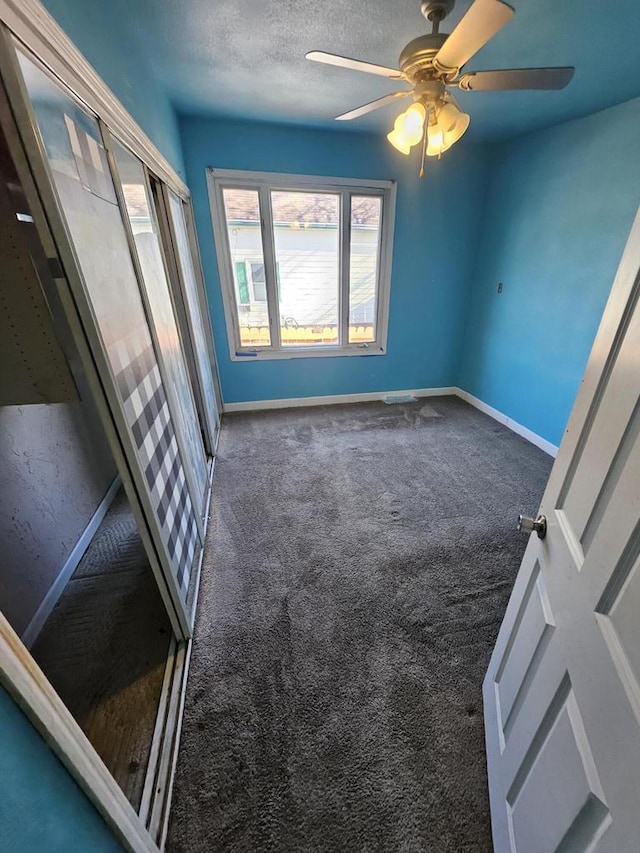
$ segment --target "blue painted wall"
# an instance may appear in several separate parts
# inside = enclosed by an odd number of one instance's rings
[[[492,148],[489,194],[483,216],[483,235],[471,292],[463,346],[459,384],[466,390],[553,443],[559,444],[640,199],[640,98],[619,106]],[[497,294],[497,282],[503,282],[503,293]]]
[[[2,769],[0,775],[0,853],[35,851],[39,853],[115,853],[122,850],[107,826],[72,778],[8,694],[0,688],[0,761]]]
[[[456,147],[439,161],[429,161],[425,180],[419,181],[417,156],[407,158],[395,153],[384,136],[303,129],[287,126],[185,117],[180,120],[188,183],[192,191],[203,263],[212,314],[224,398],[226,402],[447,386],[455,383],[464,313],[472,263],[476,253],[480,206],[485,192],[485,148],[471,145]],[[387,355],[380,356],[341,357],[239,362],[230,360],[205,176],[206,166],[328,176],[377,179],[397,179],[398,184]]]
[[[355,392],[458,384],[554,443],[560,439],[638,199],[638,160],[633,146],[640,108],[636,100],[604,112],[487,149],[464,142],[438,163],[430,162],[426,182],[416,180],[416,164],[395,154],[382,135],[354,134],[207,118],[182,118],[179,127],[173,108],[138,45],[146,43],[143,24],[134,19],[139,42],[124,24],[128,19],[126,0],[43,0],[48,8],[167,158],[192,187],[216,338],[224,394],[227,401]],[[398,179],[398,200],[388,348],[387,356],[238,363],[229,360],[204,173],[207,164],[220,167]],[[502,279],[505,291],[498,297],[494,287]],[[485,200],[484,187],[489,172],[491,190]],[[527,375],[526,395],[520,377]]]
[[[120,0],[43,0],[43,4],[149,137],[178,173],[184,178],[184,168],[176,114],[164,89],[160,86],[127,25],[127,6],[123,7]]]

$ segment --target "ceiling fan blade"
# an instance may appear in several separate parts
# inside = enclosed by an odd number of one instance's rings
[[[449,36],[434,58],[434,66],[443,73],[455,73],[478,51],[505,26],[514,14],[514,10],[501,0],[476,0],[469,9]]]
[[[306,59],[347,69],[359,71],[378,75],[393,79],[404,79],[404,76],[400,70],[389,68],[375,64],[349,58],[320,51],[311,51],[306,54]]]
[[[342,121],[354,119],[380,108],[400,98],[405,98],[411,96],[413,91],[403,91],[387,95],[345,113],[337,116],[336,120]]]
[[[558,67],[554,68],[510,69],[491,71],[482,71],[463,74],[456,83],[462,90],[555,90],[564,88],[572,79],[574,72],[574,67]]]

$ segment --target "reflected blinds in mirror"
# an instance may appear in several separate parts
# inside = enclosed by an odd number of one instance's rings
[[[170,190],[170,214],[176,241],[176,251],[182,277],[186,305],[193,337],[194,353],[196,359],[203,388],[203,395],[209,421],[213,429],[217,421],[216,406],[212,370],[204,327],[205,319],[202,314],[198,294],[198,288],[185,218],[183,202]]]
[[[163,260],[157,225],[143,165],[139,159],[114,140],[113,151],[146,291],[148,303],[165,367],[165,375],[175,397],[174,413],[178,422],[177,426],[184,438],[188,465],[193,477],[197,509],[203,510],[207,485],[207,463],[187,368]]]

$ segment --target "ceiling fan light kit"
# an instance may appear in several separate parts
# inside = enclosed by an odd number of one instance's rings
[[[427,110],[423,104],[418,101],[413,104],[396,118],[393,129],[387,136],[388,139],[395,148],[403,154],[408,155],[412,147],[422,141],[424,133],[424,127],[427,115]]]
[[[471,119],[453,101],[439,99],[428,102],[428,107],[418,100],[396,118],[393,130],[386,136],[390,143],[402,154],[408,155],[412,147],[422,142],[426,132],[426,156],[439,156],[454,144],[466,132]]]
[[[426,152],[427,156],[440,156],[461,138],[468,128],[470,123],[470,116],[460,110],[454,102],[445,102],[436,111],[432,111],[434,118],[433,122],[430,121],[427,130],[427,145]]]
[[[400,53],[399,70],[319,51],[310,51],[305,57],[310,60],[385,77],[409,84],[412,89],[392,93],[336,117],[340,121],[356,119],[398,99],[413,97],[414,103],[397,117],[387,139],[401,154],[408,155],[412,147],[422,143],[422,157],[421,178],[424,173],[424,155],[439,157],[462,137],[470,123],[470,116],[463,111],[448,90],[451,86],[465,91],[550,90],[563,88],[573,79],[573,67],[513,69],[461,73],[465,64],[512,19],[515,11],[502,0],[475,0],[450,35],[439,32],[440,24],[453,9],[455,0],[422,0],[421,12],[431,25],[432,31],[409,42]]]

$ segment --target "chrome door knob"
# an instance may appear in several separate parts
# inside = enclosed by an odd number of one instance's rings
[[[518,521],[517,530],[529,534],[535,531],[540,539],[544,539],[547,532],[547,521],[545,515],[540,515],[535,519],[521,515],[518,516]]]

